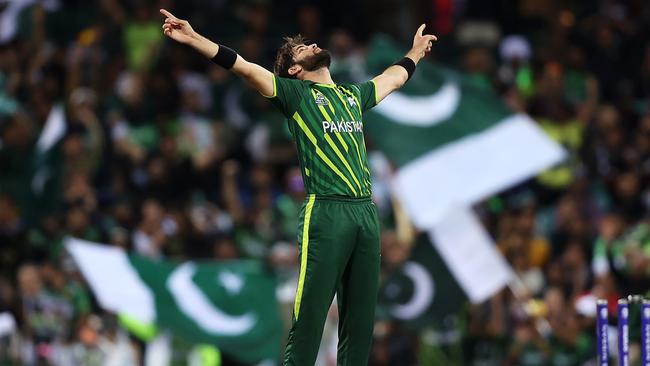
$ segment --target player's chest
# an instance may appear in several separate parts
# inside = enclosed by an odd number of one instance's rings
[[[361,108],[358,97],[349,90],[342,88],[329,87],[325,88],[318,88],[314,87],[309,90],[309,94],[303,100],[306,107],[323,117],[323,121],[337,122],[344,121],[357,122],[361,122],[362,118]]]

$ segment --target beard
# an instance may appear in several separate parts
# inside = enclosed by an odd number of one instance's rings
[[[297,64],[302,66],[305,71],[314,71],[324,67],[329,68],[331,63],[331,55],[328,50],[323,49],[322,48],[320,52],[304,59]]]

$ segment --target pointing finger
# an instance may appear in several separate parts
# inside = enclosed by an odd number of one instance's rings
[[[160,9],[159,12],[168,18],[170,18],[174,20],[179,20],[174,15],[165,9]]]
[[[422,36],[424,30],[426,26],[425,24],[422,24],[418,29],[416,33],[418,36]]]

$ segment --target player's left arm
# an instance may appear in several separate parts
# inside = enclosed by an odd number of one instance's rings
[[[408,65],[404,65],[394,64],[386,69],[383,73],[372,79],[375,85],[376,91],[376,103],[378,103],[392,92],[402,87],[407,81],[409,77],[409,73],[407,70]],[[414,37],[412,47],[405,57],[412,61],[414,67],[431,49],[432,43],[438,39],[435,35],[423,34],[426,24],[422,24],[418,29]],[[402,60],[400,63],[404,61],[409,62],[409,60]]]

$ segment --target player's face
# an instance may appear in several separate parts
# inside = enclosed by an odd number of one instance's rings
[[[301,65],[305,71],[314,71],[323,67],[329,67],[331,63],[331,56],[328,50],[319,48],[316,43],[313,43],[309,45],[304,44],[294,47],[294,57],[296,64]]]

